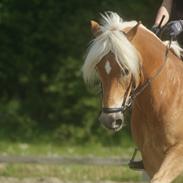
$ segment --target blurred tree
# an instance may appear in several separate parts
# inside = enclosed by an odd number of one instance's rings
[[[99,125],[96,121],[98,111],[100,107],[98,99],[93,93],[87,91],[82,79],[80,68],[83,62],[84,54],[89,42],[92,38],[89,25],[89,20],[94,19],[99,19],[99,12],[109,11],[115,11],[127,19],[132,19],[141,20],[146,25],[151,26],[157,9],[161,1],[145,0],[138,1],[132,0],[110,0],[100,1],[70,0],[66,1],[54,0],[31,0],[27,1],[23,0],[1,0],[0,5],[0,81],[1,85],[0,96],[0,113],[2,117],[0,121],[0,134],[4,134],[7,130],[11,131],[15,129],[13,136],[33,137],[36,131],[51,131],[55,133],[54,137],[62,140],[70,136],[79,139],[88,139],[93,134],[99,134],[98,129]]]

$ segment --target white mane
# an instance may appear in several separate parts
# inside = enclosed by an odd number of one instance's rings
[[[172,41],[171,46],[170,44],[170,49],[171,49],[173,53],[181,59],[183,56],[183,50],[180,46],[177,41]],[[164,41],[163,43],[167,46],[168,46],[170,41]]]
[[[118,14],[111,12],[109,12],[102,15],[102,20],[101,24],[100,29],[101,34],[94,39],[91,44],[88,51],[83,67],[82,66],[83,75],[85,82],[87,82],[91,83],[95,81],[96,75],[96,71],[95,66],[99,63],[101,59],[111,51],[115,56],[115,58],[118,63],[121,67],[122,68],[127,68],[133,75],[136,80],[138,80],[139,76],[139,59],[137,51],[134,46],[130,43],[122,31],[124,28],[128,27],[132,27],[136,25],[136,21],[126,22],[125,22],[120,18]]]

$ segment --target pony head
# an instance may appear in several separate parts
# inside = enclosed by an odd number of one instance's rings
[[[130,41],[134,33],[137,28],[137,22],[133,21],[129,22],[124,22],[116,13],[108,12],[102,15],[102,20],[100,24],[91,20],[91,29],[95,37],[91,43],[82,69],[85,82],[90,84],[94,84],[96,80],[100,80],[102,87],[102,112],[100,115],[99,119],[103,125],[107,128],[112,130],[117,131],[123,127],[124,121],[123,111],[121,109],[123,104],[124,106],[128,101],[130,91],[138,84],[139,80],[139,56],[138,52],[134,46],[132,45]],[[128,28],[132,29],[126,33],[123,31]]]

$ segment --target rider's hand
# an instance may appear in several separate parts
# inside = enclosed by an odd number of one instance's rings
[[[153,27],[151,29],[152,33],[153,32],[158,36],[160,34],[161,28],[157,25],[153,25]]]
[[[162,30],[162,35],[169,38],[171,37],[176,38],[183,30],[183,20],[177,20],[175,21],[170,21]]]

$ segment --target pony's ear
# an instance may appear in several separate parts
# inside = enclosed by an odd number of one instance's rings
[[[135,35],[137,31],[138,27],[141,23],[141,21],[139,21],[136,25],[127,32],[126,35],[129,41],[131,41]]]
[[[92,20],[90,21],[91,31],[95,37],[100,34],[100,25],[96,22]]]

